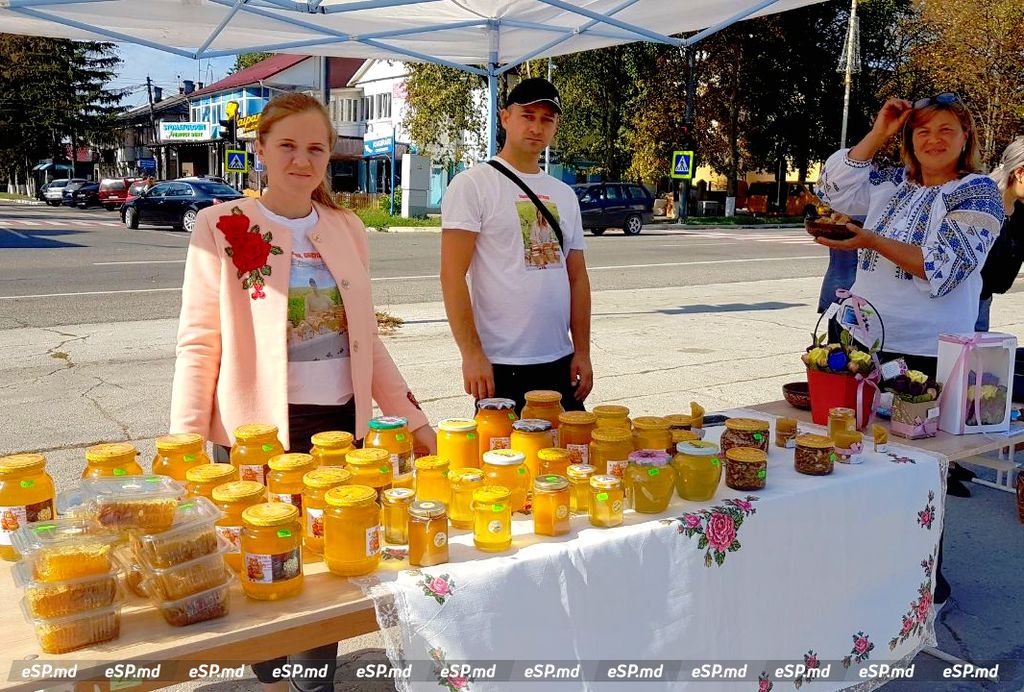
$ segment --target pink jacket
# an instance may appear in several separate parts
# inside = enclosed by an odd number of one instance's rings
[[[235,427],[249,423],[270,423],[278,426],[284,447],[289,449],[287,382],[287,313],[292,233],[264,216],[255,200],[245,199],[209,207],[198,214],[186,260],[171,403],[170,431],[195,432],[216,443],[231,446]],[[386,414],[408,417],[411,430],[428,423],[378,334],[368,268],[368,242],[363,224],[353,213],[315,205],[320,219],[308,235],[338,283],[344,301],[348,323],[358,438],[366,435],[374,399]]]

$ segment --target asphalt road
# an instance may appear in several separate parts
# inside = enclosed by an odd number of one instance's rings
[[[117,322],[174,317],[178,316],[183,267],[188,241],[188,233],[147,227],[131,232],[120,223],[119,214],[98,208],[85,210],[0,204],[0,329]],[[587,236],[587,257],[593,290],[654,288],[754,281],[773,278],[822,276],[827,264],[827,251],[811,242],[802,230],[669,229],[654,224],[633,238],[611,230],[602,237]],[[370,233],[371,269],[377,306],[440,301],[438,273],[440,233]]]

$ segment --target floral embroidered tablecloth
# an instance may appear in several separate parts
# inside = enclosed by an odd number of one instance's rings
[[[410,569],[401,548],[386,548],[381,571],[362,585],[373,598],[392,664],[399,669],[412,664],[412,680],[398,680],[398,690],[616,689],[745,690],[762,692],[804,688],[817,692],[855,687],[868,690],[882,683],[860,677],[862,667],[877,663],[908,661],[924,646],[934,644],[934,624],[930,616],[935,563],[942,525],[946,461],[914,449],[891,445],[887,453],[865,452],[862,465],[836,464],[833,474],[819,478],[798,474],[793,467],[793,451],[771,445],[766,489],[751,493],[732,491],[722,483],[713,501],[695,504],[676,497],[664,515],[627,514],[623,527],[594,529],[585,517],[574,517],[572,534],[556,539],[534,537],[530,516],[515,514],[513,549],[493,557],[474,550],[471,533],[451,530],[449,564]],[[628,661],[648,666],[664,661],[661,682],[611,682],[605,675],[608,668]],[[581,662],[580,675],[571,682],[524,680],[525,668],[548,662]],[[716,662],[736,668],[747,665],[744,679],[711,683],[694,679],[694,666]],[[778,673],[786,664],[830,670],[828,678]],[[732,411],[730,415],[771,419],[755,411]],[[472,666],[476,677],[451,670],[462,664]],[[708,428],[707,439],[716,442],[724,428]]]

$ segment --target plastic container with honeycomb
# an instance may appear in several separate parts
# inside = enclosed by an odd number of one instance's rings
[[[116,555],[120,564],[126,568],[133,563],[137,563],[145,577],[138,588],[149,596],[162,600],[176,600],[224,584],[229,578],[231,574],[224,561],[224,555],[228,547],[225,540],[220,538],[220,545],[215,553],[168,568],[157,568],[147,563],[144,557],[136,556],[127,546],[117,550]]]
[[[24,602],[29,616],[33,618],[55,618],[111,606],[120,594],[118,583],[118,569],[112,569],[106,574],[81,577],[63,581],[39,581],[33,576],[31,566],[23,561],[13,565],[12,574],[16,585],[25,591]]]
[[[81,498],[81,506],[102,526],[121,531],[136,529],[149,533],[156,533],[170,528],[174,522],[179,500],[185,497],[186,491],[182,484],[164,476],[151,475],[116,478],[84,479],[75,495]],[[64,502],[58,501],[58,510],[63,512]]]
[[[130,544],[137,555],[144,557],[151,566],[158,568],[167,568],[211,554],[216,551],[218,546],[215,523],[225,515],[204,497],[194,497],[178,505],[172,527],[160,533],[146,534],[134,530],[129,533]]]
[[[226,582],[220,585],[176,600],[162,601],[155,601],[156,606],[168,624],[180,627],[218,618],[225,616],[228,612],[230,583]]]
[[[112,569],[111,547],[120,540],[120,535],[98,525],[84,516],[30,524],[19,528],[12,536],[12,543],[31,570],[33,578],[42,581],[61,581],[85,576],[104,575]]]
[[[49,654],[60,654],[116,639],[120,633],[120,618],[122,602],[116,602],[110,607],[58,618],[31,618],[23,600],[22,609],[28,619],[33,625],[37,639],[43,652]]]

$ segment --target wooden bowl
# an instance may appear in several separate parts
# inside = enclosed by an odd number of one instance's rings
[[[846,224],[838,224],[821,222],[815,219],[805,219],[805,228],[808,233],[815,237],[823,237],[833,240],[847,240],[854,237],[854,234],[846,228]],[[856,225],[861,225],[859,222],[850,221]]]
[[[811,406],[808,382],[796,382],[783,385],[783,394],[786,401],[795,408],[803,410],[810,410]]]

